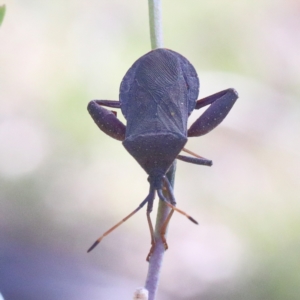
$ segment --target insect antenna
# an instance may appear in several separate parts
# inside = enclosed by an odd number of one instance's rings
[[[187,217],[189,220],[196,224],[198,224],[198,222],[193,218],[185,212],[177,208],[177,207],[170,203],[168,201],[163,194],[162,189],[158,189],[157,192],[160,199],[160,200],[164,201],[166,205],[170,207],[172,209]],[[167,186],[168,188],[168,185]]]
[[[143,202],[132,212],[108,230],[93,243],[93,245],[86,251],[88,252],[92,251],[101,241],[103,238],[109,234],[118,227],[126,221],[142,208],[148,201],[153,201],[153,200],[155,196],[155,190],[152,188],[150,188],[150,192],[149,193]]]

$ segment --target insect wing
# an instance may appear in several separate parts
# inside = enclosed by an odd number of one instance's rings
[[[127,135],[144,134],[150,131],[161,132],[175,132],[186,135],[187,118],[190,112],[194,108],[198,93],[199,83],[195,70],[185,58],[177,53],[166,49],[158,49],[148,53],[135,62],[126,74],[122,82],[120,90],[120,100],[123,113],[128,121],[127,124]]]

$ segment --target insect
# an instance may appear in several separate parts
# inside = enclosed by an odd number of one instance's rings
[[[193,222],[198,224],[196,220],[182,211],[176,208],[176,203],[171,184],[167,178],[166,174],[176,159],[195,164],[211,166],[212,161],[192,153],[184,148],[188,138],[204,135],[219,125],[228,114],[238,97],[237,92],[233,89],[227,89],[197,101],[199,90],[199,80],[195,69],[187,59],[178,53],[168,49],[160,48],[147,53],[137,60],[125,74],[120,87],[119,101],[101,100],[94,100],[88,103],[88,110],[95,123],[106,134],[122,142],[125,148],[148,174],[150,189],[147,196],[134,211],[106,232],[89,248],[88,252],[95,248],[103,238],[147,204],[147,218],[151,235],[151,248],[147,260],[149,260],[155,246],[154,234],[150,216],[156,191],[160,200],[165,202],[172,210],[161,230],[161,235],[165,248],[168,248],[166,240],[164,236],[168,222],[174,210],[184,215]],[[194,109],[199,109],[208,105],[208,109],[187,129],[187,121],[189,116]],[[116,113],[102,107],[104,106],[115,109],[120,108],[127,121],[126,126],[117,119]],[[185,156],[179,154],[183,150],[197,157]],[[168,200],[162,192],[165,188],[169,196]]]

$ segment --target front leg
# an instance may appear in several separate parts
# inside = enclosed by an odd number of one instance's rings
[[[102,105],[119,109],[120,105],[118,101],[95,100],[89,102],[87,109],[94,121],[101,130],[105,133],[111,137],[121,141],[125,139],[126,126],[119,120],[117,118],[115,113],[106,109],[101,106]]]
[[[222,122],[229,112],[238,98],[237,92],[233,89],[228,89],[223,91],[222,91],[197,101],[196,104],[195,109],[198,109],[210,104],[210,106],[191,126],[188,131],[188,137],[199,136],[206,134],[212,130]]]

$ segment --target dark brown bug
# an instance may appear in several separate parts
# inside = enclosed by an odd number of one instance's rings
[[[178,154],[183,150],[188,138],[206,134],[220,124],[227,115],[238,97],[237,92],[233,89],[227,89],[197,101],[199,90],[199,81],[195,69],[185,57],[171,50],[161,48],[152,51],[139,58],[127,72],[122,81],[120,88],[119,101],[99,100],[93,100],[88,105],[88,111],[100,129],[111,137],[121,141],[126,149],[137,161],[149,176],[150,190],[144,201],[129,215],[106,232],[89,248],[88,253],[108,234],[138,211],[147,203],[147,217],[151,233],[152,247],[147,259],[149,259],[155,245],[153,230],[150,216],[156,192],[159,198],[172,208],[170,216],[175,210],[186,216],[193,222],[198,224],[195,220],[184,212],[177,209],[175,199],[171,185],[165,175],[173,163],[177,159],[187,162],[201,165],[212,166],[212,161],[199,156],[193,157],[185,156]],[[188,117],[194,109],[199,109],[210,104],[206,111],[187,129]],[[120,108],[127,121],[127,126],[118,120],[115,113],[102,107]],[[163,241],[167,250],[167,245],[164,235],[169,217],[161,229]],[[170,199],[170,204],[163,194],[163,186],[167,189]]]

